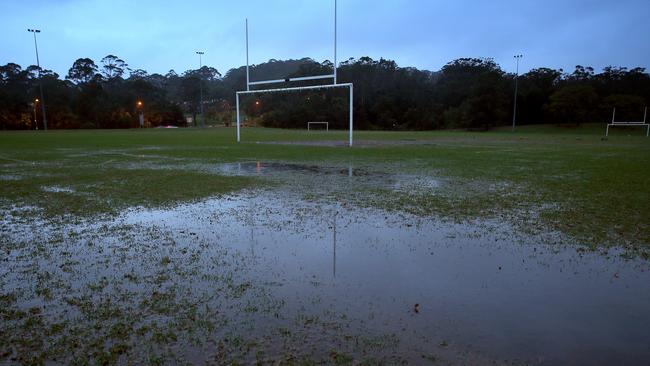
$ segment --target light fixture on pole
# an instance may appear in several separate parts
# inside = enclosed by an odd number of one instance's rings
[[[204,115],[203,112],[203,98],[202,77],[202,71],[201,73],[202,65],[202,55],[205,53],[202,51],[195,51],[197,52],[195,53],[199,55],[199,66],[200,64],[199,71],[200,95],[200,105],[201,123],[201,127],[204,127],[205,121]]]
[[[138,100],[136,104],[136,107],[139,113],[139,124],[140,128],[144,128],[144,121],[143,106],[143,102],[140,100]]]
[[[32,102],[34,117],[34,126],[36,130],[38,129],[37,118],[37,104],[39,103],[39,99],[37,98],[35,98],[33,104]]]
[[[41,31],[37,29],[28,29],[28,33],[29,32],[33,33],[36,54],[38,73],[40,93],[41,97],[40,99],[43,118],[44,130],[47,130],[47,120],[45,106],[45,102],[43,90],[41,71],[37,44],[36,33],[40,33]]]
[[[519,54],[514,56],[516,63],[515,85],[514,99],[513,116],[513,121],[512,130],[514,133],[516,122],[517,103],[518,85],[518,78],[519,62],[523,55]]]

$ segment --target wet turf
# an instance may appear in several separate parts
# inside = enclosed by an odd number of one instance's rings
[[[566,232],[589,246],[610,245],[642,248],[650,244],[650,170],[646,159],[650,154],[650,141],[642,136],[613,136],[604,142],[598,134],[599,126],[588,126],[581,130],[531,128],[532,133],[522,132],[463,133],[459,132],[357,132],[355,141],[366,146],[351,149],[316,146],[269,144],[264,142],[293,141],[345,141],[346,132],[312,133],[297,131],[245,129],[241,135],[245,143],[234,144],[234,129],[154,131],[75,131],[43,133],[0,133],[0,203],[6,209],[16,204],[23,206],[43,206],[47,213],[59,214],[68,210],[81,215],[112,211],[133,205],[158,205],[198,199],[247,187],[268,184],[262,180],[250,180],[229,176],[214,168],[217,164],[249,162],[302,164],[333,167],[339,169],[360,168],[377,173],[417,174],[454,181],[442,194],[404,194],[387,196],[381,192],[365,201],[386,207],[400,207],[411,212],[447,216],[454,219],[508,215],[528,226],[541,225]],[[74,189],[79,192],[73,199],[67,191],[53,192],[48,187]]]
[[[429,362],[445,364],[530,363],[550,364],[637,363],[647,358],[650,294],[647,256],[650,191],[646,159],[650,145],[643,137],[616,136],[604,141],[590,129],[584,134],[537,130],[530,133],[357,133],[361,146],[354,149],[314,145],[313,141],[345,140],[345,132],[308,134],[298,131],[244,130],[246,143],[234,144],[232,130],[120,131],[76,131],[42,134],[0,133],[0,250],[4,254],[0,274],[0,361],[27,363],[167,363],[176,362],[322,364]],[[292,145],[276,143],[286,138]]]

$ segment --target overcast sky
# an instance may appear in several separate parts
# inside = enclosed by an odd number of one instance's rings
[[[310,57],[320,61],[333,59],[333,0],[208,0],[204,1],[124,0],[0,0],[0,64],[15,62],[24,67],[35,62],[33,39],[26,29],[34,27],[42,30],[38,37],[42,67],[56,71],[63,77],[76,58],[89,57],[97,63],[107,54],[113,54],[125,60],[133,69],[142,68],[151,73],[165,73],[172,68],[179,72],[198,67],[197,50],[204,50],[203,63],[215,67],[224,74],[228,69],[245,64],[244,20],[248,16],[250,24],[250,55],[252,64],[274,59]],[[650,67],[650,0],[583,1],[573,0],[518,1],[450,0],[446,1],[404,0],[339,0],[339,61],[363,56],[392,58],[401,66],[414,66],[421,69],[438,70],[448,61],[462,57],[492,57],[508,72],[514,71],[513,54],[524,54],[521,66],[522,71],[544,66],[572,71],[576,64],[590,65],[599,70],[608,65]]]

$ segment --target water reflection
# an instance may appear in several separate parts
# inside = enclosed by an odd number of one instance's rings
[[[334,279],[336,276],[336,223],[338,212],[337,210],[334,214],[333,225],[333,272],[332,270]]]
[[[171,230],[191,227],[216,246],[251,252],[255,264],[246,276],[273,280],[280,285],[269,289],[286,304],[284,311],[308,312],[309,316],[324,317],[328,314],[342,314],[350,324],[357,322],[383,333],[397,334],[404,349],[426,350],[443,341],[500,359],[515,359],[544,364],[570,363],[575,364],[641,364],[650,358],[650,312],[650,264],[641,260],[625,260],[618,256],[576,250],[573,245],[561,245],[565,239],[555,234],[534,237],[521,234],[503,223],[489,222],[454,224],[423,218],[325,203],[303,201],[298,194],[283,192],[207,202],[201,205],[190,205],[170,211],[152,212],[128,219],[147,225],[159,225]],[[220,217],[219,228],[205,227],[196,217]],[[413,312],[414,304],[419,304],[417,313]]]

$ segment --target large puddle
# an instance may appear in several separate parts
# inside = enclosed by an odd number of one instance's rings
[[[25,308],[45,304],[53,318],[62,316],[82,322],[84,310],[70,301],[71,295],[97,302],[112,293],[122,294],[119,301],[139,303],[137,324],[154,315],[142,311],[146,298],[174,288],[175,302],[186,301],[206,308],[204,315],[231,319],[216,329],[204,329],[203,339],[250,338],[272,358],[290,351],[296,354],[328,355],[347,349],[354,359],[375,355],[420,363],[432,359],[464,364],[503,362],[542,364],[645,364],[650,358],[650,264],[644,260],[624,259],[618,252],[586,251],[573,246],[560,234],[526,235],[503,223],[484,221],[458,224],[330,202],[303,200],[301,195],[283,190],[250,192],[164,210],[132,210],[110,223],[45,230],[29,239],[33,244],[59,237],[55,245],[34,256],[29,244],[8,248],[0,278],[4,293],[30,293],[32,271],[49,273],[64,285],[45,301],[25,294],[16,304]],[[183,345],[182,336],[177,334],[175,353],[195,362],[211,361],[221,348],[216,341],[198,349]],[[257,172],[257,165],[232,166],[232,170]],[[19,243],[19,228],[3,236]],[[98,293],[85,294],[96,283],[105,283]],[[256,357],[242,353],[242,359],[253,362]],[[348,171],[332,170],[332,174],[347,175]],[[228,290],[232,297],[220,294]]]
[[[397,335],[406,352],[428,352],[452,344],[462,350],[469,350],[501,360],[519,360],[545,364],[639,364],[650,360],[650,267],[647,262],[623,259],[615,253],[588,252],[563,244],[561,236],[533,237],[519,235],[506,225],[489,222],[466,224],[445,224],[429,219],[322,203],[306,203],[287,193],[242,197],[226,201],[210,201],[169,211],[134,212],[125,218],[125,222],[146,226],[160,226],[174,233],[190,232],[209,242],[245,253],[247,259],[254,262],[249,274],[279,284],[272,294],[286,302],[286,312],[309,308],[311,313],[330,312],[360,321],[372,331]]]
[[[220,175],[253,176],[268,178],[275,178],[293,181],[299,180],[304,185],[306,180],[316,180],[316,186],[320,182],[322,186],[317,190],[324,191],[332,190],[332,186],[347,186],[352,189],[362,186],[370,186],[376,188],[384,188],[402,192],[435,190],[441,186],[441,180],[425,175],[381,172],[363,167],[356,167],[351,163],[340,166],[328,166],[304,164],[295,164],[280,162],[249,161],[245,162],[214,164],[203,168]]]

